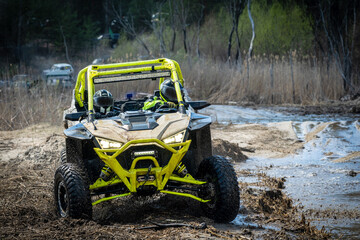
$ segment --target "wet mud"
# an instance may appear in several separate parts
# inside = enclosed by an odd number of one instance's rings
[[[237,106],[210,106],[206,111],[219,124],[214,126],[213,136],[221,137],[233,143],[237,143],[241,149],[252,148],[253,152],[246,153],[249,158],[246,162],[240,165],[240,170],[251,171],[255,173],[265,173],[271,177],[286,179],[283,192],[289,196],[310,222],[312,226],[331,232],[333,238],[359,239],[360,201],[360,114],[354,114],[341,109],[330,111],[325,114],[315,111],[310,114],[293,111],[292,107],[282,108],[278,107],[266,108],[259,107],[250,109]],[[257,177],[248,177],[241,180],[249,182],[257,182]],[[327,106],[331,108],[339,106]],[[231,114],[234,111],[236,115]]]
[[[94,216],[92,220],[80,220],[65,218],[59,218],[54,214],[53,189],[52,185],[54,172],[59,163],[59,154],[64,145],[64,139],[59,128],[43,125],[35,128],[31,128],[10,132],[0,132],[1,142],[7,142],[0,149],[0,239],[7,239],[146,239],[191,239],[195,238],[204,239],[327,239],[331,237],[327,231],[314,227],[303,212],[285,192],[286,179],[268,176],[265,172],[259,172],[255,170],[245,170],[241,167],[244,161],[240,145],[222,140],[214,140],[214,152],[236,158],[233,163],[237,172],[241,194],[241,206],[237,218],[229,224],[218,224],[209,219],[204,217],[197,202],[190,199],[160,194],[152,197],[145,197],[141,198],[131,197],[114,200],[94,206]],[[172,227],[150,228],[157,224],[172,224]],[[247,154],[251,154],[254,149],[245,149]]]

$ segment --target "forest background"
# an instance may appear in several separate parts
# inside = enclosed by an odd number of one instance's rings
[[[68,62],[74,66],[75,72],[88,65],[95,59],[105,62],[118,62],[165,57],[177,60],[180,64],[191,96],[196,99],[206,99],[214,103],[263,104],[315,104],[320,102],[338,100],[346,95],[350,97],[359,95],[360,83],[360,35],[358,29],[360,2],[353,0],[228,0],[221,1],[211,0],[75,0],[71,1],[47,0],[0,0],[0,80],[11,79],[18,74],[28,74],[37,78],[44,69],[57,62]],[[0,93],[0,103],[2,110],[0,124],[14,129],[14,119],[22,118],[25,125],[44,117],[50,118],[51,114],[59,113],[69,104],[68,93],[64,89],[60,99],[53,99],[54,94],[37,93],[36,101],[48,110],[48,114],[27,105],[17,106],[13,95]],[[146,85],[132,86],[134,91],[141,91]],[[18,97],[25,98],[24,94],[18,93]]]

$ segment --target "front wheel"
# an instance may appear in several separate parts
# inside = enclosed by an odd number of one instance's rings
[[[203,160],[200,164],[196,178],[203,179],[207,182],[201,190],[199,194],[202,199],[210,199],[211,201],[206,203],[202,203],[201,206],[204,212],[208,217],[213,219],[217,222],[221,222],[226,223],[234,220],[238,213],[240,201],[239,190],[236,174],[232,165],[226,158],[219,156],[212,156]]]
[[[63,217],[90,219],[92,218],[92,207],[89,188],[85,175],[81,168],[74,164],[70,163],[66,163],[61,165],[55,172],[54,187],[54,195],[56,206],[56,211],[58,216]]]

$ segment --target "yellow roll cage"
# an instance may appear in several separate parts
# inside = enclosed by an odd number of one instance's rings
[[[184,87],[184,82],[180,67],[176,61],[165,58],[159,58],[159,59],[140,61],[100,65],[90,65],[81,70],[78,75],[74,91],[76,101],[80,107],[84,106],[85,89],[87,88],[88,96],[88,107],[89,115],[93,114],[93,96],[95,92],[94,82],[98,81],[98,83],[116,82],[138,80],[147,79],[160,78],[159,87],[164,80],[165,73],[168,72],[174,84],[179,105],[179,111],[185,114],[185,109],[181,91],[180,84]],[[124,78],[118,78],[122,76]],[[87,84],[85,83],[87,78]]]
[[[196,180],[188,173],[184,178],[172,173],[180,163],[190,146],[191,140],[181,143],[168,145],[157,139],[144,139],[140,140],[134,140],[127,143],[119,149],[107,149],[93,148],[102,161],[106,163],[117,174],[112,179],[106,182],[100,178],[90,186],[90,190],[98,189],[123,182],[130,192],[110,197],[104,197],[92,203],[93,205],[116,198],[127,196],[137,191],[137,188],[142,185],[152,185],[156,187],[158,191],[163,193],[177,195],[194,199],[201,202],[209,202],[210,200],[200,198],[192,194],[165,190],[164,187],[169,180],[190,184],[199,185],[205,184],[206,182]],[[93,97],[95,93],[95,84],[138,80],[160,78],[159,87],[166,77],[170,77],[174,84],[179,105],[179,109],[180,113],[185,113],[185,108],[181,92],[180,84],[184,87],[184,81],[180,67],[176,61],[164,58],[159,59],[100,65],[90,65],[81,70],[78,75],[74,91],[75,96],[75,100],[80,107],[84,107],[85,91],[87,88],[88,100],[88,111],[91,120],[94,113],[93,102]],[[118,162],[115,158],[119,155],[129,146],[138,143],[156,143],[171,152],[172,156],[166,167],[160,167],[156,159],[148,156],[135,158],[130,170],[125,170]],[[145,159],[152,160],[155,166],[151,169],[150,174],[155,175],[155,179],[141,183],[137,181],[137,176],[148,173],[148,169],[135,169],[136,162]]]

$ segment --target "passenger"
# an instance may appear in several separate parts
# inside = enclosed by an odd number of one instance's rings
[[[95,118],[103,118],[110,117],[118,115],[118,111],[114,111],[114,102],[112,94],[108,91],[104,89],[98,91],[94,94],[93,101],[93,105],[95,113]]]

